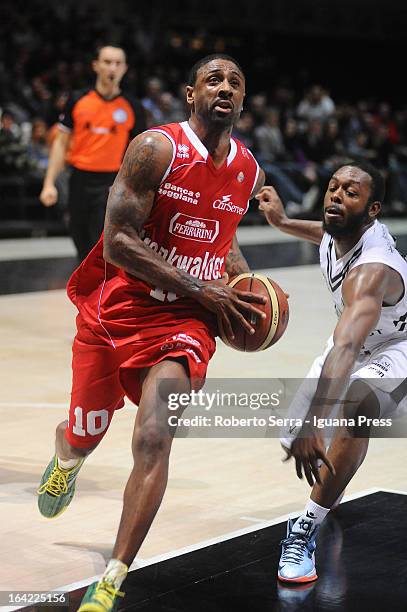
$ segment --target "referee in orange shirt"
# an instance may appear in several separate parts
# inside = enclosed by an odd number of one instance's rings
[[[60,118],[59,129],[51,149],[48,166],[42,190],[39,197],[45,207],[53,206],[58,201],[58,194],[55,182],[58,175],[63,170],[66,159],[71,167],[69,186],[68,208],[70,216],[70,232],[78,253],[79,260],[83,260],[98,240],[103,229],[106,205],[109,189],[121,164],[124,153],[131,138],[146,129],[143,106],[121,91],[120,83],[127,70],[126,56],[123,48],[112,46],[104,46],[98,49],[92,67],[96,74],[95,87],[74,95],[68,100],[64,114]]]

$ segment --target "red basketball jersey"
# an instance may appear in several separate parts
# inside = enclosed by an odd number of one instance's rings
[[[220,168],[216,168],[206,148],[187,122],[164,125],[150,130],[162,133],[170,140],[173,148],[173,157],[160,185],[149,217],[140,235],[146,245],[161,256],[166,262],[187,272],[192,276],[208,282],[220,279],[225,269],[225,261],[238,225],[248,206],[248,202],[257,180],[259,167],[250,151],[240,142],[232,138],[228,157]],[[209,327],[212,333],[216,333],[214,316],[193,299],[179,296],[150,285],[103,260],[103,237],[73,275],[68,283],[68,294],[94,332],[113,344],[119,344],[172,331]]]

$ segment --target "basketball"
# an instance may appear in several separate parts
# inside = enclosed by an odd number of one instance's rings
[[[222,321],[218,319],[219,334],[224,343],[238,350],[248,352],[255,352],[267,349],[279,340],[287,327],[289,318],[289,306],[285,293],[277,283],[263,275],[252,273],[245,273],[236,277],[229,282],[229,286],[242,291],[248,291],[266,296],[267,300],[265,304],[255,304],[255,306],[267,314],[265,320],[252,313],[249,320],[255,330],[255,334],[250,334],[242,327],[238,321],[231,317],[231,322],[235,340],[230,341],[226,336]]]

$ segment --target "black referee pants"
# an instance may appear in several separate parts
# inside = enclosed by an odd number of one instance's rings
[[[88,172],[72,168],[69,184],[68,209],[70,217],[69,229],[76,248],[80,262],[84,259],[99,239],[103,229],[107,200],[110,188],[117,173]]]

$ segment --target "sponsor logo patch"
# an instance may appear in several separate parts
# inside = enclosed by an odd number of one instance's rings
[[[199,191],[195,192],[187,188],[174,184],[170,182],[166,182],[158,188],[158,193],[161,195],[166,196],[173,199],[178,200],[195,205],[197,205],[199,201],[201,195]]]
[[[212,205],[214,209],[223,210],[227,212],[243,215],[245,211],[245,209],[241,207],[237,206],[231,202],[230,197],[231,199],[231,194],[222,196],[222,199],[216,199]]]
[[[169,223],[169,232],[174,235],[186,239],[200,242],[213,243],[219,233],[219,220],[214,220],[194,217],[181,213],[176,213]]]
[[[216,253],[211,253],[206,251],[200,256],[191,256],[184,253],[180,253],[175,245],[169,249],[160,245],[142,232],[142,241],[171,265],[183,270],[192,276],[204,280],[217,280],[221,278],[222,274],[222,268],[224,264],[224,257],[218,257]]]
[[[121,123],[125,123],[128,117],[128,116],[127,112],[123,109],[119,108],[113,112],[113,118],[115,122],[121,124]]]
[[[177,154],[177,158],[186,159],[190,157],[188,145],[184,144],[178,144],[177,150],[178,148]]]

